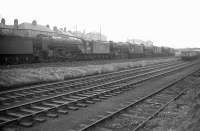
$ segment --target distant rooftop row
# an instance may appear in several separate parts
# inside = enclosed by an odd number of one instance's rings
[[[32,21],[32,23],[24,22],[20,24],[19,24],[17,19],[14,19],[14,24],[12,25],[6,25],[6,22],[4,18],[1,19],[0,28],[0,34],[13,35],[22,36],[31,37],[35,37],[39,34],[50,35],[54,35],[56,33],[60,33],[65,35],[74,36],[89,40],[101,40],[106,41],[107,39],[108,38],[104,35],[97,32],[90,32],[86,34],[84,33],[79,32],[67,31],[66,28],[63,28],[59,29],[55,26],[54,25],[53,30],[51,30],[49,25],[47,24],[46,26],[37,24],[37,21],[35,20]]]

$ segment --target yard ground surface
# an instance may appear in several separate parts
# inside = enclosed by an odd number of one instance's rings
[[[119,60],[109,61],[93,62],[81,62],[83,63],[79,62],[73,64],[65,63],[52,63],[48,65],[47,63],[39,64],[25,65],[27,66],[21,65],[21,68],[18,64],[16,68],[13,67],[9,68],[1,68],[0,71],[0,90],[11,89],[15,87],[17,87],[34,84],[39,83],[44,83],[56,81],[60,81],[64,80],[69,79],[91,75],[104,73],[116,71],[130,68],[139,67],[145,66],[151,64],[178,60],[178,58],[150,58],[152,59],[147,59],[141,60],[143,59],[135,60],[136,59],[130,60]]]

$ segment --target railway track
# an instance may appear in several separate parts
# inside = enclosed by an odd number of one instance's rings
[[[136,98],[123,104],[122,107],[119,108],[111,111],[107,111],[105,114],[96,116],[97,117],[91,120],[91,121],[81,125],[83,126],[81,127],[76,131],[86,131],[105,130],[126,131],[137,131],[143,127],[147,122],[157,115],[163,110],[167,107],[167,105],[174,101],[186,92],[189,89],[186,87],[182,87],[174,86],[179,82],[189,76],[187,75],[186,75],[181,78],[177,79],[160,89],[148,95],[141,98]],[[191,72],[190,74],[194,73],[195,72]]]
[[[0,111],[0,126],[3,127],[8,125],[9,124],[19,124],[25,126],[31,126],[36,122],[42,122],[46,120],[46,117],[57,117],[59,113],[60,114],[67,114],[69,109],[70,110],[76,110],[80,107],[85,107],[89,104],[92,104],[103,99],[122,93],[127,90],[131,89],[134,85],[153,78],[164,75],[168,73],[182,69],[191,65],[192,64],[184,63],[178,63],[180,64],[172,65],[168,64],[160,69],[155,70],[157,71],[152,71],[144,73],[134,76],[130,76],[126,78],[118,80],[111,81],[111,82],[85,88],[74,91],[63,93],[42,99],[37,100],[18,104],[13,106],[9,106],[5,108],[1,108]],[[134,78],[140,78],[138,79],[132,79]],[[71,83],[72,82],[74,84],[72,79]]]
[[[162,63],[162,64],[153,65],[145,67],[135,68],[117,72],[104,74],[100,75],[86,77],[68,81],[55,83],[51,84],[47,84],[40,86],[35,86],[28,88],[24,88],[15,90],[0,92],[0,105],[1,105],[0,109],[10,105],[14,103],[26,101],[27,99],[30,101],[35,99],[32,97],[40,98],[68,92],[70,92],[78,90],[85,88],[89,86],[93,86],[97,85],[101,83],[102,84],[110,83],[110,81],[119,80],[123,78],[125,78],[129,76],[136,76],[137,74],[145,72],[150,71],[175,64],[175,63]],[[176,63],[177,65],[179,62]]]

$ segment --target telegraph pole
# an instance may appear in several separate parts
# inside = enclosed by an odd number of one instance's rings
[[[101,40],[101,24],[100,26],[100,42]]]

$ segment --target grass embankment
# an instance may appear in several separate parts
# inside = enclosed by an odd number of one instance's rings
[[[72,67],[60,66],[60,65],[52,67],[48,67],[28,68],[18,68],[4,69],[0,69],[0,90],[4,88],[10,88],[12,87],[36,83],[40,83],[56,81],[64,80],[73,78],[80,77],[88,75],[99,74],[103,73],[116,71],[125,69],[133,67],[140,67],[151,64],[165,62],[175,60],[177,59],[170,58],[168,59],[147,60],[136,61],[132,62],[125,62],[105,64],[97,65],[88,65]]]

